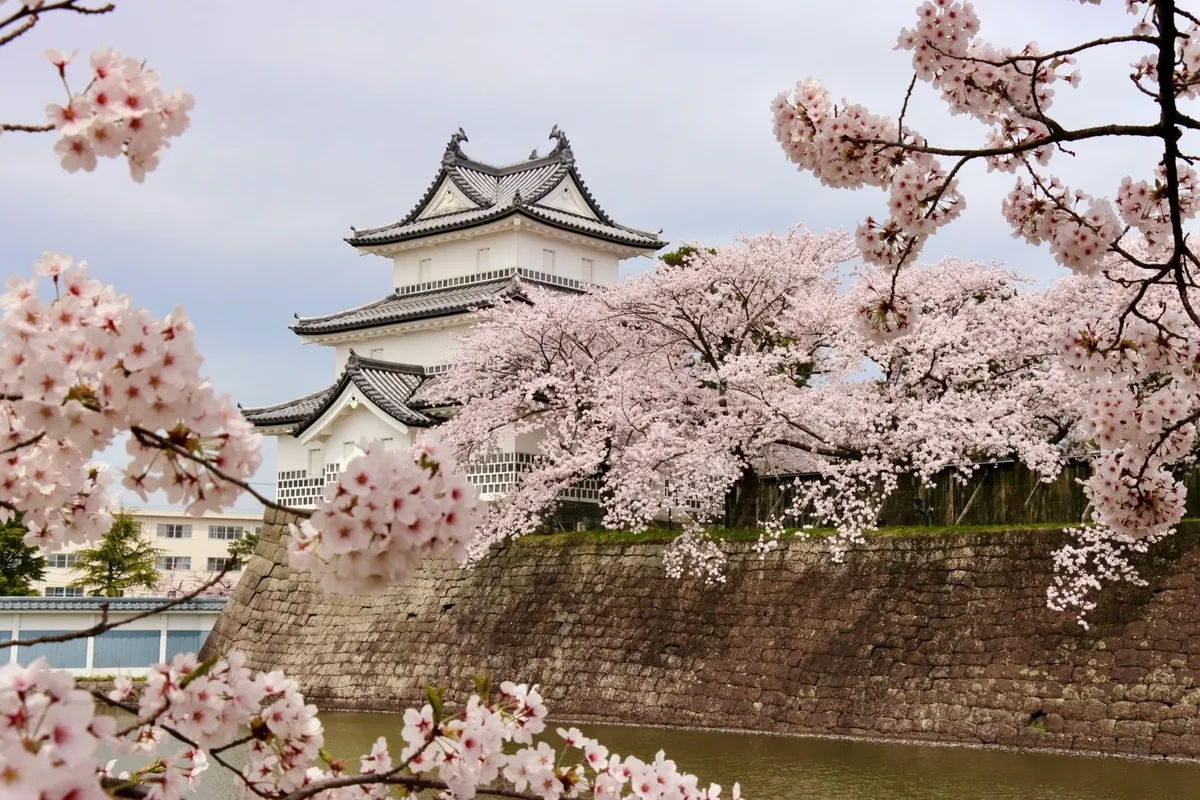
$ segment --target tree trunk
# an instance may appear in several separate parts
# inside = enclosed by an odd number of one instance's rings
[[[757,516],[757,502],[762,486],[759,474],[751,467],[747,467],[732,488],[727,504],[727,525],[734,529],[751,529],[757,527],[759,523]]]

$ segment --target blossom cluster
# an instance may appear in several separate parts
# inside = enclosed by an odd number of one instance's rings
[[[160,320],[132,306],[129,298],[89,277],[85,262],[75,265],[69,257],[47,253],[35,267],[35,279],[10,278],[0,301],[0,361],[4,366],[0,379],[0,520],[22,512],[28,544],[53,550],[66,543],[89,541],[107,529],[107,470],[88,463],[122,434],[130,434],[126,447],[132,461],[123,469],[123,485],[145,500],[151,491],[163,491],[170,502],[184,504],[192,514],[229,506],[242,490],[224,478],[244,481],[260,466],[259,437],[226,394],[218,396],[199,373],[201,357],[195,347],[192,325],[180,308]],[[56,295],[48,302],[39,297],[38,279],[49,279]]]
[[[1122,227],[1109,201],[1092,197],[1078,190],[1072,191],[1055,178],[1027,185],[1021,178],[1002,203],[1002,213],[1013,229],[1015,237],[1021,237],[1034,246],[1047,241],[1051,253],[1059,263],[1082,275],[1097,275],[1110,244],[1122,235]]]
[[[1167,533],[1183,516],[1187,488],[1173,475],[1173,468],[1193,463],[1196,438],[1195,422],[1200,406],[1200,345],[1176,293],[1167,287],[1153,287],[1143,292],[1144,308],[1154,316],[1122,319],[1121,313],[1137,288],[1112,288],[1107,306],[1091,306],[1089,315],[1073,321],[1059,347],[1065,363],[1071,367],[1088,399],[1083,431],[1100,447],[1094,462],[1094,473],[1085,486],[1099,524],[1120,537],[1142,538]],[[1130,274],[1134,268],[1111,256],[1106,261],[1106,270],[1117,277]]]
[[[919,135],[857,105],[834,106],[827,89],[809,78],[798,83],[793,93],[782,92],[771,103],[774,133],[787,155],[801,169],[810,171],[827,186],[850,188],[871,185],[889,190],[889,217],[881,222],[869,216],[856,230],[856,241],[864,258],[871,264],[897,265],[919,249],[929,235],[961,214],[965,206],[956,182],[943,169],[936,158],[918,151],[899,152],[894,144],[924,145]]]
[[[313,706],[306,703],[294,682],[277,673],[251,672],[238,652],[200,662],[190,653],[151,667],[140,698],[129,680],[119,678],[109,700],[137,713],[137,722],[118,731],[116,717],[96,714],[92,694],[76,687],[68,671],[51,669],[42,658],[27,667],[8,665],[0,670],[0,796],[107,799],[106,788],[141,787],[157,800],[177,800],[195,791],[210,761],[234,746],[247,745],[248,763],[241,774],[245,797],[284,796],[307,789],[323,800],[360,800],[389,797],[396,783],[413,789],[442,788],[446,800],[470,800],[481,787],[501,786],[516,796],[554,800],[590,790],[600,800],[626,798],[676,800],[718,800],[721,786],[701,787],[696,776],[680,772],[661,750],[653,762],[620,757],[576,729],[558,730],[562,751],[534,738],[544,733],[547,709],[537,688],[504,682],[493,700],[488,689],[470,696],[457,714],[444,713],[440,693],[435,702],[403,713],[401,758],[395,762],[383,737],[360,760],[358,774],[325,753],[323,729]],[[144,767],[117,772],[114,761],[98,763],[100,747],[128,757],[155,752],[167,735],[192,744],[174,756],[155,756]],[[735,783],[732,800],[742,796]]]
[[[454,458],[431,434],[410,454],[388,450],[384,442],[363,440],[359,445],[361,452],[346,465],[329,499],[318,500],[315,513],[298,525],[292,524],[288,547],[290,564],[318,576],[326,590],[344,593],[373,593],[408,579],[424,558],[454,558],[462,561],[479,519],[475,489],[456,473]]]
[[[101,743],[111,741],[116,733],[116,723],[113,717],[94,717],[94,701],[89,693],[74,687],[74,681],[67,672],[49,669],[44,659],[38,659],[27,668],[11,664],[0,667],[0,796],[18,798],[57,797],[76,797],[82,800],[99,800],[106,797],[96,778],[95,758]]]
[[[1153,184],[1145,180],[1135,181],[1128,176],[1123,179],[1116,195],[1116,205],[1124,222],[1141,233],[1150,249],[1158,249],[1171,243],[1172,233],[1165,166],[1159,165]],[[1200,207],[1200,197],[1196,172],[1189,164],[1181,161],[1176,166],[1180,215],[1183,220],[1193,219]]]
[[[156,168],[170,139],[183,133],[189,125],[189,113],[195,105],[192,95],[180,89],[165,93],[160,86],[158,74],[133,57],[124,57],[114,48],[102,48],[91,54],[89,82],[81,92],[69,93],[65,105],[50,104],[46,109],[48,119],[60,136],[54,148],[64,169],[69,172],[94,170],[99,157],[125,157],[133,180],[143,182],[146,173]],[[75,55],[49,49],[46,55],[66,84],[66,70]]]

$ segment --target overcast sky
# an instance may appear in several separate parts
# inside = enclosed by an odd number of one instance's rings
[[[192,125],[140,187],[130,180],[122,162],[105,160],[91,175],[59,170],[49,137],[9,133],[0,138],[0,251],[9,273],[23,272],[46,249],[88,259],[93,273],[160,315],[181,302],[195,322],[209,377],[244,405],[273,403],[314,390],[332,381],[332,353],[300,342],[287,328],[293,314],[318,315],[376,299],[391,291],[390,262],[357,256],[342,240],[350,228],[388,223],[406,214],[432,179],[449,135],[461,125],[471,138],[464,151],[483,160],[507,163],[548,147],[546,136],[556,122],[568,133],[583,177],[604,209],[624,225],[657,230],[669,241],[714,244],[803,222],[813,228],[846,227],[885,208],[881,192],[829,190],[789,166],[771,135],[768,102],[807,74],[824,80],[834,95],[895,115],[909,77],[909,54],[892,50],[899,29],[915,21],[915,3],[902,0],[826,3],[785,0],[606,0],[602,2],[388,2],[369,0],[188,3],[118,0],[116,12],[98,18],[48,13],[34,31],[0,50],[0,120],[41,123],[46,102],[61,102],[63,91],[41,51],[49,46],[86,53],[105,44],[147,60],[169,88],[181,84],[197,97]],[[962,177],[969,210],[926,249],[928,259],[949,255],[1009,263],[1044,284],[1062,273],[1044,253],[1013,240],[997,209],[1012,180],[974,168]],[[985,39],[1016,47],[1033,38],[1046,49],[1128,31],[1133,21],[1116,2],[1100,8],[1061,0],[976,0]],[[1153,112],[1124,77],[1139,53],[1127,48],[1084,60],[1082,88],[1061,90],[1054,111],[1071,124],[1148,121]],[[1124,173],[1146,174],[1152,161],[1124,145],[1083,148],[1076,163],[1059,156],[1056,172],[1096,193],[1111,194]],[[969,146],[983,140],[980,126],[948,115],[928,86],[918,88],[908,120],[934,142]],[[258,481],[273,480],[274,454],[270,447]]]

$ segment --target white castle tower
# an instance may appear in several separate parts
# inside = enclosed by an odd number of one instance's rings
[[[579,175],[567,137],[555,126],[549,137],[556,142],[550,153],[499,167],[470,159],[460,147],[468,139],[461,129],[451,137],[435,179],[412,211],[396,223],[356,230],[345,240],[359,252],[392,260],[392,291],[381,299],[360,307],[316,317],[298,317],[291,329],[305,341],[334,348],[334,384],[299,398],[275,405],[241,409],[261,433],[278,438],[276,501],[295,506],[311,506],[354,454],[359,439],[382,440],[391,447],[407,448],[421,431],[453,415],[453,409],[432,407],[421,399],[453,354],[455,332],[466,332],[478,318],[477,311],[501,297],[522,299],[522,286],[528,282],[569,293],[581,291],[586,284],[616,282],[620,260],[652,253],[665,244],[656,234],[619,225],[600,208]],[[488,464],[475,466],[469,477],[485,499],[505,490],[533,450],[531,443],[513,440]],[[575,499],[595,502],[594,491],[581,485]]]

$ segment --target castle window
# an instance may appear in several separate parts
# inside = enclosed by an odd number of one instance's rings
[[[477,271],[482,272],[488,271],[490,268],[490,248],[481,248],[477,250]]]
[[[582,258],[582,270],[581,279],[585,282],[594,282],[595,277],[595,264],[593,259],[587,258]]]
[[[555,251],[550,249],[543,249],[543,267],[542,271],[547,274],[551,275],[555,274]]]
[[[308,450],[308,465],[307,476],[312,477],[322,476],[324,468],[321,448],[313,448]]]
[[[419,261],[418,274],[418,282],[422,283],[430,281],[432,278],[432,258],[426,258]]]

